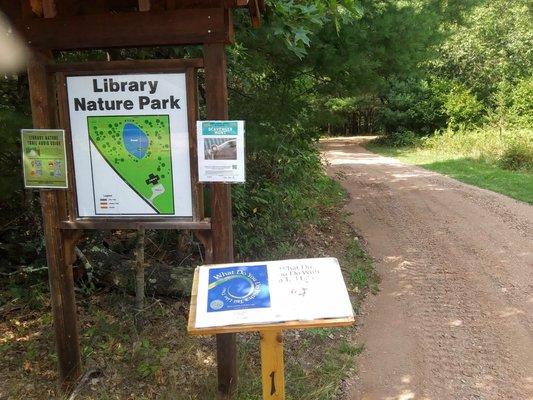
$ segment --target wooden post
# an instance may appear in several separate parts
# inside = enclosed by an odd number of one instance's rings
[[[261,367],[262,371],[263,400],[285,400],[284,358],[283,349],[283,339],[281,330],[266,330],[260,332]]]
[[[139,0],[138,3],[139,11],[146,12],[144,11],[149,11],[151,7],[151,3],[150,0]]]
[[[61,190],[41,190],[40,194],[43,218],[43,228],[45,236],[48,269],[56,343],[59,365],[60,379],[63,385],[67,385],[77,379],[81,371],[81,360],[78,335],[77,318],[71,263],[75,237],[65,237],[59,227],[59,223],[66,212],[65,205],[65,192]],[[33,122],[34,128],[53,128],[55,124],[55,100],[53,96],[52,82],[46,71],[46,64],[51,63],[52,57],[47,53],[33,52],[28,67],[28,76],[30,91]]]
[[[204,58],[207,116],[211,120],[226,120],[228,116],[228,104],[226,70],[226,57],[224,43],[204,44]],[[211,185],[211,215],[213,246],[213,263],[226,263],[233,262],[233,240],[231,194],[231,186],[227,184],[217,183]],[[223,396],[231,396],[235,391],[237,383],[236,337],[234,333],[230,334],[220,334],[216,336],[217,348],[218,390]]]

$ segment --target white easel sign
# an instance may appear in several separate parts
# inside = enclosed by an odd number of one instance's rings
[[[353,319],[353,310],[338,261],[334,258],[304,259],[226,264],[199,267],[195,325],[196,329],[239,325],[264,324],[278,324],[293,321],[308,321],[330,319]]]

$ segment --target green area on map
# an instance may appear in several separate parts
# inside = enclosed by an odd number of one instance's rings
[[[88,117],[89,137],[102,156],[124,181],[160,214],[174,214],[174,203],[169,119],[168,115],[150,115],[148,116],[100,116]],[[94,175],[94,179],[100,178]]]
[[[22,148],[24,176],[24,183],[26,188],[67,188],[66,158],[65,149],[64,131],[60,130],[40,130],[24,129],[22,132]]]

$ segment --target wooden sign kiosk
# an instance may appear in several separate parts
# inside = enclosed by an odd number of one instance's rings
[[[61,382],[67,384],[78,378],[81,372],[81,362],[72,268],[75,258],[74,247],[84,229],[191,229],[205,245],[208,260],[219,263],[233,261],[232,213],[230,186],[223,184],[211,184],[211,219],[203,216],[203,191],[194,174],[195,168],[191,168],[193,212],[189,218],[81,218],[76,207],[75,176],[72,170],[72,137],[67,120],[68,112],[65,101],[65,77],[83,72],[87,74],[119,74],[125,71],[154,72],[186,72],[189,87],[196,87],[196,69],[204,68],[208,119],[223,120],[228,118],[225,44],[233,42],[232,8],[245,7],[249,9],[253,25],[258,27],[264,2],[258,0],[0,0],[0,8],[8,17],[31,50],[31,58],[28,67],[32,114],[34,128],[61,128],[66,130],[69,177],[69,190],[40,190],[54,324]],[[77,64],[55,63],[54,51],[189,45],[203,45],[203,59],[134,61],[88,62]],[[217,350],[219,391],[224,394],[231,394],[236,386],[236,346],[234,333],[217,335]],[[195,136],[196,107],[189,107],[189,137]],[[188,91],[187,98],[189,104],[196,104],[196,89]],[[196,156],[195,140],[189,140],[191,160]]]

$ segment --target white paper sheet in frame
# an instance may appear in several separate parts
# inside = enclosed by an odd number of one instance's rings
[[[215,120],[197,121],[198,176],[200,182],[245,183],[245,121]]]
[[[292,321],[308,321],[322,319],[353,317],[353,310],[338,261],[334,258],[315,258],[245,263],[236,263],[211,266],[203,266],[199,268],[196,316],[195,328],[206,328],[239,325],[278,323]],[[234,287],[230,289],[227,284],[234,281]]]
[[[146,73],[134,74],[67,76],[68,103],[77,198],[78,216],[83,217],[121,217],[134,216],[157,217],[192,217],[192,203],[186,85],[185,73]]]

